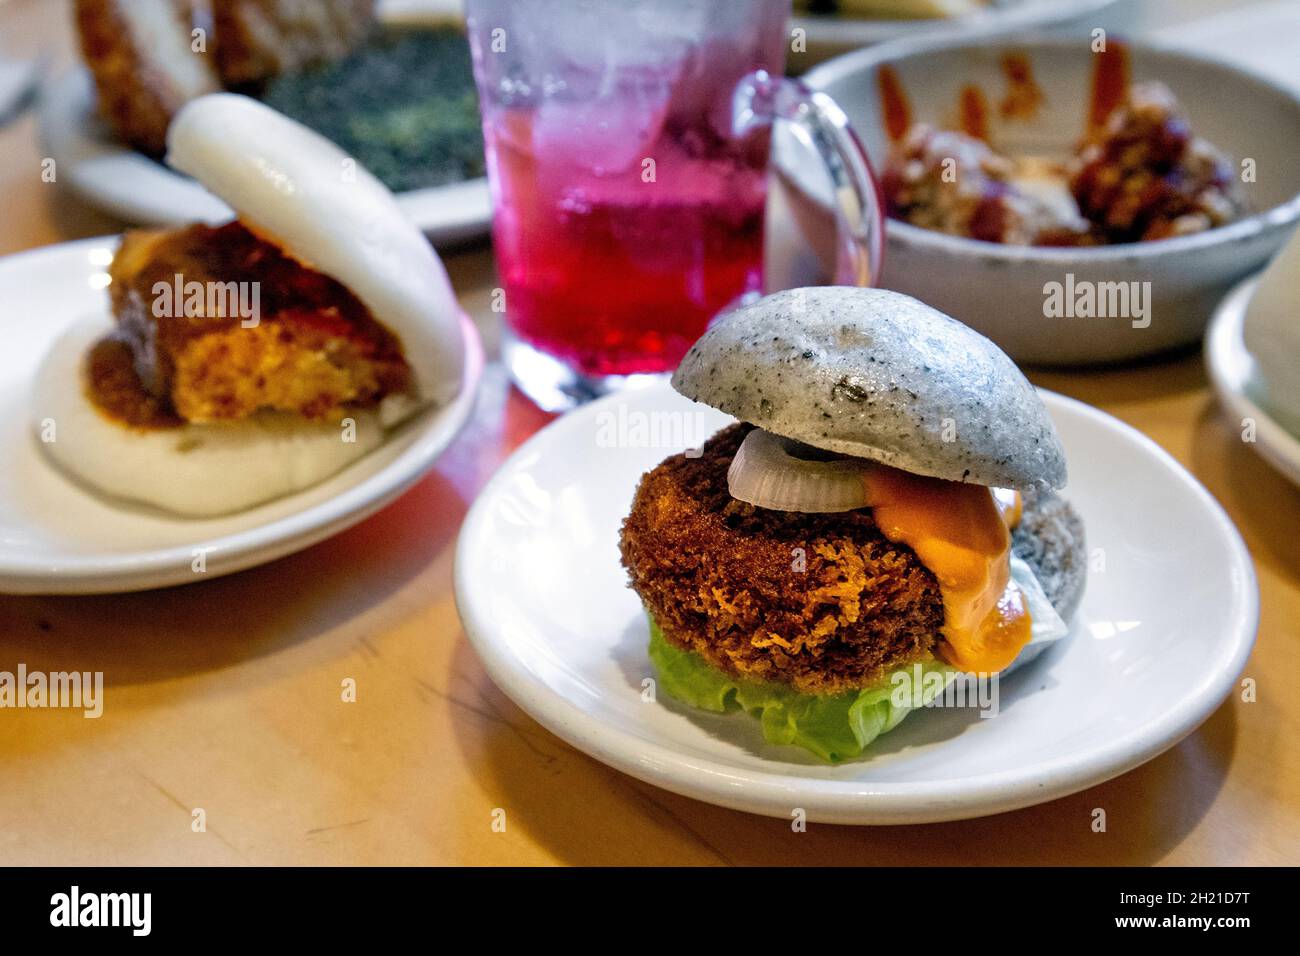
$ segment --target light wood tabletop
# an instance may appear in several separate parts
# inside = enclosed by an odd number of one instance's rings
[[[1300,698],[1289,685],[1300,673],[1300,494],[1245,444],[1210,392],[1199,353],[1126,368],[1030,374],[1036,383],[1100,407],[1150,436],[1201,480],[1235,520],[1256,562],[1262,601],[1258,640],[1245,672],[1259,687],[1255,703],[1231,697],[1190,738],[1135,771],[1074,796],[1013,813],[953,824],[890,828],[811,826],[796,834],[788,822],[720,809],[633,780],[576,751],[534,723],[491,683],[463,634],[451,593],[453,545],[466,509],[491,473],[521,442],[550,420],[510,387],[499,362],[491,362],[473,420],[425,479],[384,511],[323,544],[256,570],[170,590],[106,597],[0,597],[0,669],[104,671],[106,704],[100,720],[58,710],[0,710],[0,863],[21,864],[1016,864],[1300,864]],[[122,229],[39,176],[42,149],[31,113],[0,129],[0,254]],[[495,354],[497,316],[489,306],[496,282],[490,249],[480,245],[445,256],[456,290]],[[66,8],[30,3],[21,25],[62,63],[70,44]],[[357,683],[357,702],[341,701],[340,683],[350,676]],[[1092,810],[1107,811],[1107,832],[1092,832]],[[493,827],[497,809],[505,809],[505,831]],[[192,824],[200,808],[207,827],[198,833]]]

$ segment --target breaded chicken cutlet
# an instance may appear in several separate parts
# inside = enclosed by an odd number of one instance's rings
[[[730,496],[726,477],[737,448],[754,426],[741,423],[726,428],[707,441],[700,457],[672,456],[644,476],[622,530],[621,551],[633,587],[667,640],[735,676],[784,683],[803,693],[829,694],[869,686],[901,666],[933,660],[945,614],[937,580],[909,547],[889,541],[878,531],[870,509],[833,513],[795,513],[758,508]],[[1078,518],[1061,498],[1030,492],[1013,542],[1043,581],[1047,595],[1065,616],[1072,608],[1060,606],[1075,573],[1073,548],[1048,526],[1059,521],[1072,534],[1079,532]]]
[[[411,375],[399,342],[341,282],[301,264],[236,221],[220,226],[195,225],[173,230],[128,230],[109,269],[111,305],[121,338],[131,350],[135,372],[143,389],[188,422],[237,421],[265,408],[295,413],[312,420],[338,420],[345,406],[373,407],[386,396],[407,391]],[[215,310],[207,300],[187,314],[185,298],[172,294],[178,275],[187,284],[227,291]],[[240,283],[257,290],[258,315],[251,321],[227,306]],[[155,308],[161,289],[175,300],[168,309]]]
[[[149,156],[161,157],[165,150],[168,125],[176,111],[192,98],[221,89],[212,59],[192,47],[193,4],[187,0],[75,0],[75,19],[83,58],[92,73],[98,95],[98,110],[120,139]]]
[[[262,82],[276,75],[344,56],[359,44],[375,25],[374,0],[210,0],[216,40],[217,68],[224,83],[231,87],[241,87]]]
[[[76,0],[74,14],[82,55],[95,81],[99,112],[121,140],[151,157],[163,156],[168,126],[176,112],[191,99],[225,88],[254,89],[276,75],[342,57],[359,46],[375,25],[374,0]]]

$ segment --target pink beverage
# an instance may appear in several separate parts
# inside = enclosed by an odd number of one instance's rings
[[[500,0],[470,0],[468,9],[494,205],[494,244],[505,292],[507,331],[504,356],[521,388],[546,408],[563,407],[612,387],[611,378],[670,372],[717,313],[740,296],[761,290],[769,128],[733,134],[733,93],[753,70],[783,73],[789,0],[656,0],[536,0],[515,4]]]
[[[498,125],[489,162],[497,184],[494,236],[511,331],[525,343],[556,358],[586,377],[671,371],[715,314],[740,295],[761,289],[766,170],[767,131],[756,132],[748,150],[707,139],[696,123],[663,131],[648,148],[655,180],[642,183],[640,166],[622,175],[600,174],[573,160],[571,148],[561,144],[539,148],[528,144],[534,114],[526,110],[504,110],[491,120]]]

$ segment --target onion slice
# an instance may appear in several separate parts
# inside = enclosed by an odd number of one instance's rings
[[[819,513],[843,512],[870,506],[864,476],[873,463],[865,459],[834,455],[755,427],[746,437],[738,449],[728,471],[728,488],[732,497],[758,507],[788,512]]]

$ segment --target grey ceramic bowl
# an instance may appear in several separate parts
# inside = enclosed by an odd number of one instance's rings
[[[1158,241],[1082,249],[1014,247],[956,237],[890,220],[881,285],[915,296],[984,332],[1020,362],[1057,365],[1113,362],[1166,351],[1198,341],[1218,301],[1241,277],[1261,269],[1287,240],[1300,217],[1300,99],[1282,87],[1200,54],[1130,43],[1133,80],[1160,80],[1171,88],[1189,115],[1193,130],[1235,157],[1255,160],[1256,182],[1244,184],[1251,214],[1228,225],[1199,234]],[[995,103],[1005,88],[1000,59],[1011,50],[1027,55],[1046,101],[1030,121],[1004,121],[990,109],[992,135],[1016,151],[1068,154],[1084,129],[1095,56],[1085,38],[994,38],[903,41],[850,53],[823,64],[804,77],[809,84],[828,93],[842,106],[879,168],[889,149],[882,123],[876,73],[883,62],[894,66],[910,101],[914,118],[950,127],[961,86],[975,82]],[[1149,282],[1149,324],[1132,314],[1100,318],[1048,318],[1044,310],[1050,282],[1065,284],[1069,275],[1078,283]],[[797,223],[815,247],[833,234],[825,185],[796,142],[778,135],[775,155]]]

